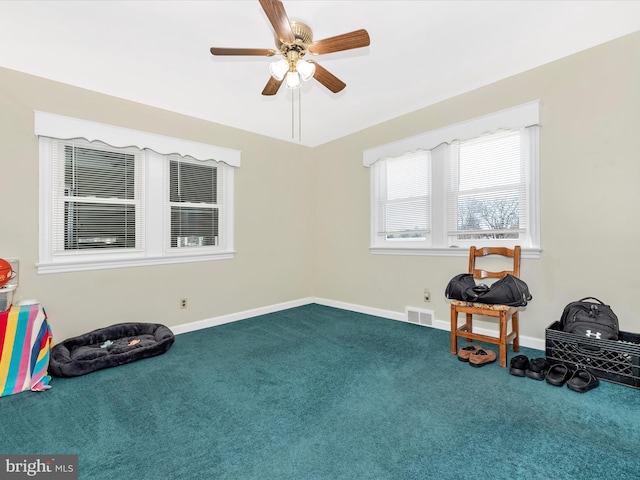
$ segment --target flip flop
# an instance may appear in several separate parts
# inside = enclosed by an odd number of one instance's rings
[[[546,381],[550,384],[556,386],[563,386],[571,376],[572,372],[566,365],[562,364],[553,364],[549,369],[546,376]]]
[[[590,390],[599,386],[599,382],[598,378],[593,375],[588,371],[584,369],[579,369],[574,372],[573,376],[569,379],[567,383],[567,387],[572,390],[580,393],[584,393],[589,390]]]
[[[469,359],[470,355],[483,348],[480,346],[474,345],[470,345],[460,348],[457,355],[458,356],[458,360],[464,362],[469,362]]]

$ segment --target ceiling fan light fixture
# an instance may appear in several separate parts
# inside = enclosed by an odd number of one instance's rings
[[[314,77],[315,69],[315,65],[312,63],[302,59],[299,59],[296,64],[296,70],[300,75],[300,76],[303,81],[307,81]]]
[[[289,70],[289,64],[287,60],[282,57],[280,60],[270,63],[269,68],[272,77],[279,81],[281,81],[284,79],[285,75]]]
[[[286,83],[287,87],[291,89],[295,89],[300,88],[301,84],[300,79],[300,77],[297,71],[288,71],[286,79]]]

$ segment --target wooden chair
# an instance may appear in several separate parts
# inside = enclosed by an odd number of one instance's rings
[[[451,300],[451,354],[457,354],[457,337],[462,337],[470,341],[474,340],[499,345],[499,363],[501,367],[506,367],[507,361],[507,345],[512,341],[514,353],[519,351],[519,307],[514,307],[503,305],[475,303],[455,300]],[[509,273],[519,278],[520,272],[520,263],[521,251],[520,246],[516,246],[512,249],[501,247],[486,247],[482,248],[470,247],[469,262],[469,273],[473,274],[475,279],[499,279]],[[477,268],[475,260],[479,257],[485,257],[492,255],[513,258],[513,266],[511,270],[491,271]],[[473,332],[473,315],[478,315],[499,318],[499,336],[496,337]],[[465,313],[466,321],[462,326],[458,327],[458,313]],[[507,334],[508,321],[511,320],[512,331]]]

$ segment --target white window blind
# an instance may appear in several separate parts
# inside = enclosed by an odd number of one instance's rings
[[[380,217],[378,223],[380,229],[379,233],[387,240],[393,240],[398,241],[410,239],[425,239],[430,232],[431,225],[430,214],[430,152],[416,152],[400,157],[383,160],[379,167],[381,171],[379,177],[380,204],[378,210]]]
[[[101,143],[77,140],[54,140],[52,153],[53,169],[53,253],[58,254],[73,251],[87,251],[106,250],[113,251],[144,249],[144,184],[142,180],[144,173],[144,164],[141,151],[136,148],[116,149]]]
[[[173,155],[165,157],[168,164],[167,186],[168,200],[165,205],[165,224],[170,225],[169,248],[215,247],[219,245],[220,238],[219,233],[222,218],[223,176],[217,163],[212,161],[199,161],[186,157]]]
[[[521,234],[527,232],[527,172],[528,156],[523,150],[522,136],[526,134],[523,129],[496,132],[466,141],[459,142],[457,156],[453,155],[450,171],[448,194],[448,233],[451,244],[456,244],[460,240],[494,239],[519,239]]]

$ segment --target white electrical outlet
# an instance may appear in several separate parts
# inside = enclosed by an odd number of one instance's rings
[[[425,302],[429,302],[431,297],[430,296],[430,292],[428,288],[425,288],[423,297]]]
[[[187,307],[187,298],[181,298],[180,301],[180,308],[182,309],[186,309]]]

